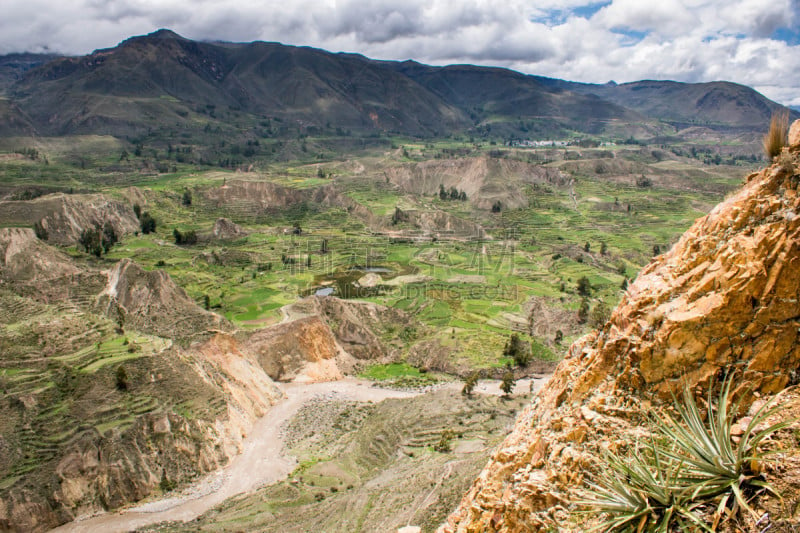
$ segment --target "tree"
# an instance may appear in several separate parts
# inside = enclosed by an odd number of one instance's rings
[[[502,208],[502,203],[498,200],[493,203],[491,210],[493,213],[497,213],[501,212]]]
[[[471,397],[475,387],[478,381],[479,375],[477,371],[475,371],[468,375],[464,381],[464,385],[461,392],[468,397]]]
[[[507,369],[503,376],[501,381],[500,388],[504,392],[504,397],[509,397],[514,388],[515,384],[515,380],[513,372],[509,369]]]
[[[140,221],[140,228],[143,234],[147,234],[155,232],[156,228],[156,220],[149,214],[150,213],[146,211],[141,214]]]
[[[585,298],[591,295],[592,288],[589,280],[585,275],[578,280],[576,288],[579,295]]]
[[[653,251],[652,249],[653,255],[654,256],[656,256],[661,254],[661,250],[659,245],[658,244],[654,244],[656,245],[653,245]]]
[[[606,255],[608,251],[608,248],[606,243],[602,241],[600,251],[601,255]]]
[[[115,382],[116,388],[120,391],[127,391],[129,387],[129,380],[128,375],[124,367],[120,365],[117,368],[115,372]]]
[[[402,210],[398,207],[396,205],[396,207],[391,220],[393,226],[405,220],[405,215]]]
[[[191,245],[196,244],[198,239],[195,230],[189,230],[184,233],[180,232],[176,227],[173,231],[173,235],[175,239],[175,243],[178,245]]]
[[[446,200],[447,198],[447,193],[443,185],[444,184],[440,184],[439,191],[439,196],[440,200]]]
[[[192,205],[192,194],[190,190],[186,189],[182,197],[182,204],[187,207]]]
[[[528,344],[522,340],[517,333],[512,333],[504,349],[504,355],[512,357],[518,366],[525,366],[530,362],[531,356],[530,350]]]
[[[555,344],[560,345],[563,340],[563,333],[561,330],[557,330],[555,334],[554,340]]]
[[[102,254],[103,250],[100,231],[96,228],[87,228],[82,231],[79,239],[79,243],[84,249],[86,253],[90,253],[99,258]]]
[[[113,227],[110,222],[107,221],[103,224],[101,240],[101,244],[103,252],[107,254],[111,247],[118,242],[118,237]]]
[[[589,252],[590,252],[591,247],[589,242],[586,242],[584,246],[584,251],[588,253]]]
[[[133,209],[135,216],[139,219],[141,218],[142,210],[141,212],[141,207],[138,203],[134,203],[136,204],[133,204]]]
[[[586,323],[588,319],[589,313],[589,304],[587,298],[582,298],[580,306],[577,315],[578,322],[582,324]]]
[[[324,254],[328,253],[328,239],[323,239],[321,243],[320,249],[320,253]]]

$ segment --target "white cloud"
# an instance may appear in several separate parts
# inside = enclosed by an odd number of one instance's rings
[[[598,0],[402,0],[239,0],[235,2],[214,0],[6,0],[0,22],[0,52],[55,50],[74,54],[112,46],[128,37],[168,27],[189,38],[240,41],[262,40],[314,46],[334,51],[356,52],[378,59],[414,59],[432,64],[467,63],[503,66],[530,73],[586,82],[627,81],[650,78],[701,81],[724,79],[750,85],[781,102],[797,104],[800,99],[800,47],[770,38],[780,29],[796,31],[800,18],[797,0]]]

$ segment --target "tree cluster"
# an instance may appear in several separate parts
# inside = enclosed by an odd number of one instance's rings
[[[198,239],[195,230],[188,230],[187,232],[183,233],[176,228],[173,230],[173,234],[175,241],[175,245],[192,245],[197,243]]]
[[[448,192],[442,184],[440,184],[439,192],[439,196],[440,200],[444,201],[453,200],[466,201],[467,197],[466,193],[455,188],[456,187],[451,187]]]
[[[516,365],[521,366],[526,366],[530,361],[532,357],[530,347],[527,342],[523,341],[517,333],[512,333],[504,348],[503,355],[505,356],[512,357]]]
[[[87,228],[82,231],[79,240],[79,244],[83,247],[85,252],[100,257],[103,253],[107,254],[111,247],[118,241],[118,237],[113,227],[109,222],[105,222],[102,227]]]

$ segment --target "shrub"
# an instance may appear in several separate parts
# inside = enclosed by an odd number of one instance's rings
[[[603,326],[609,319],[611,314],[611,311],[607,304],[600,302],[591,309],[589,316],[589,322],[592,327],[599,328]]]
[[[434,446],[434,450],[438,452],[445,453],[451,451],[451,442],[455,435],[454,431],[450,429],[445,429],[442,434],[438,443]]]
[[[475,387],[478,381],[479,375],[477,371],[470,374],[465,380],[464,385],[461,392],[466,396],[471,397]]]
[[[770,123],[770,127],[768,131],[764,136],[762,140],[763,149],[767,157],[771,159],[780,154],[782,149],[786,144],[789,125],[789,116],[787,111],[779,111],[773,114]]]
[[[587,299],[583,298],[579,307],[577,315],[577,319],[580,324],[586,323],[589,317],[589,304]]]
[[[118,366],[115,373],[115,385],[118,390],[123,391],[127,391],[129,386],[128,375],[124,367],[122,366]]]
[[[147,234],[152,233],[156,231],[156,223],[155,219],[151,216],[149,212],[142,212],[140,219],[140,228],[143,234]]]
[[[504,397],[508,397],[514,389],[515,384],[514,373],[510,370],[506,370],[503,376],[501,381],[500,388],[504,393]]]

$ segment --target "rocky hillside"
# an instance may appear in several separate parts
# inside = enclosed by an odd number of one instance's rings
[[[139,222],[131,206],[99,194],[73,195],[58,193],[43,196],[30,200],[12,200],[0,201],[0,224],[19,224],[32,225],[39,222],[46,232],[46,240],[52,244],[67,245],[78,243],[83,230],[101,227],[106,223],[110,223],[119,237],[139,231]]]
[[[77,274],[80,270],[66,254],[42,243],[30,228],[1,228],[0,233],[0,277],[10,282],[43,282]]]
[[[694,224],[670,251],[654,259],[629,287],[619,305],[603,328],[575,342],[551,379],[517,421],[513,432],[498,449],[441,531],[484,531],[581,530],[581,526],[568,522],[567,506],[574,501],[586,471],[601,463],[599,448],[635,430],[638,407],[667,398],[684,384],[704,388],[722,372],[733,370],[762,394],[773,394],[796,382],[800,358],[800,303],[797,298],[800,272],[800,122],[795,122],[790,133],[790,149],[781,154],[773,165],[748,177],[743,188]]]
[[[414,330],[417,326],[413,319],[401,311],[369,302],[344,300],[330,296],[323,297],[311,296],[282,308],[285,320],[280,324],[252,332],[242,344],[242,350],[251,354],[273,380],[314,382],[340,379],[357,367],[360,361],[391,359],[402,344],[397,338],[398,329],[405,327]]]
[[[210,330],[229,329],[230,325],[225,319],[200,307],[162,270],[146,271],[129,259],[123,259],[108,272],[108,284],[97,300],[97,308],[113,320],[119,320],[139,330],[170,338],[181,338],[192,334]]]
[[[528,199],[524,192],[524,184],[563,184],[569,178],[557,169],[510,159],[501,159],[489,157],[466,157],[456,159],[438,160],[408,163],[385,169],[384,173],[386,178],[404,192],[417,195],[430,196],[438,194],[441,186],[448,192],[453,188],[465,193],[469,202],[480,209],[490,210],[493,204],[498,200],[504,207],[511,208],[527,207]]]

